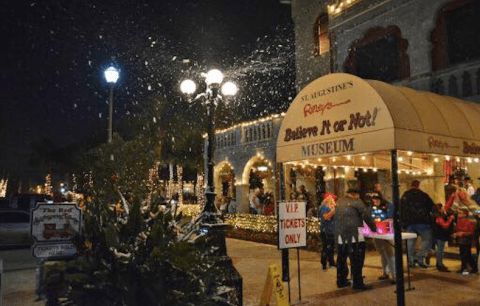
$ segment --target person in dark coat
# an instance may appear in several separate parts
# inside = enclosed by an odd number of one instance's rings
[[[420,181],[414,180],[411,184],[411,188],[404,193],[401,199],[401,211],[402,223],[408,233],[415,233],[422,238],[421,248],[418,252],[414,252],[415,245],[417,238],[413,239],[408,239],[407,244],[407,248],[409,255],[409,264],[411,268],[417,265],[421,266],[423,268],[427,268],[424,262],[425,257],[432,244],[433,228],[435,204],[428,194],[419,189]]]
[[[359,290],[365,290],[373,288],[364,284],[362,273],[365,257],[365,247],[366,249],[365,239],[360,229],[363,225],[363,220],[369,226],[372,231],[376,232],[376,227],[374,222],[368,212],[368,209],[360,198],[360,191],[356,189],[349,189],[346,196],[338,200],[337,206],[334,218],[335,225],[334,234],[335,241],[338,245],[337,268],[337,286],[340,288],[350,286],[351,283],[347,280],[348,271],[347,258],[350,259],[353,283],[353,288]]]

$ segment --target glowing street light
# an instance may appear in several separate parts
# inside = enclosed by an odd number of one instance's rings
[[[111,143],[112,139],[112,134],[113,130],[112,126],[113,116],[113,88],[119,77],[119,71],[115,68],[112,66],[107,69],[106,69],[104,73],[105,75],[106,81],[111,84],[110,88],[109,101],[109,108],[108,127],[107,131],[108,133],[108,143]]]
[[[199,101],[206,106],[208,119],[207,134],[207,167],[206,172],[207,184],[205,192],[205,203],[202,212],[202,219],[201,226],[205,233],[212,230],[220,233],[223,222],[219,217],[217,210],[214,204],[216,195],[214,191],[214,176],[213,172],[214,166],[213,157],[214,143],[214,116],[217,103],[222,97],[218,94],[220,89],[223,95],[234,95],[237,91],[237,86],[231,82],[226,82],[222,84],[224,77],[223,73],[217,69],[213,69],[206,73],[202,73],[202,76],[205,77],[206,91],[196,96],[193,102]],[[192,95],[195,93],[197,86],[192,80],[184,80],[179,87],[184,94]],[[215,239],[219,242],[219,246],[220,253],[226,254],[225,238],[223,234],[223,239]]]

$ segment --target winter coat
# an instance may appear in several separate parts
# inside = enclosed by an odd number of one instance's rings
[[[423,224],[432,225],[434,219],[433,215],[434,209],[434,203],[428,194],[416,188],[412,188],[404,193],[401,199],[401,213],[402,223],[404,227],[411,225]]]
[[[338,201],[334,218],[335,226],[334,232],[335,236],[335,241],[337,244],[340,236],[342,241],[345,244],[349,244],[353,242],[353,238],[357,243],[359,240],[358,233],[360,227],[363,227],[363,220],[369,226],[372,231],[376,232],[376,227],[374,222],[370,215],[366,206],[361,200],[347,196],[338,200]]]

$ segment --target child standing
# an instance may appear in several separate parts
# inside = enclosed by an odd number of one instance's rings
[[[461,264],[461,268],[457,273],[465,273],[474,274],[478,273],[478,267],[471,254],[472,242],[475,229],[475,225],[471,221],[467,219],[468,215],[468,210],[463,208],[458,210],[458,221],[455,227],[455,232],[452,236],[458,239],[459,249],[460,247]],[[472,267],[469,273],[467,270],[467,263]]]
[[[441,272],[450,272],[448,268],[443,264],[444,248],[446,242],[450,240],[450,237],[454,231],[454,224],[455,216],[449,211],[448,213],[442,210],[442,204],[438,203],[436,207],[436,217],[435,219],[436,223],[434,228],[434,232],[435,240],[437,246],[436,255],[436,265],[437,269]]]

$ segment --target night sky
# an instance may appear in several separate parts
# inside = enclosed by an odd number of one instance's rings
[[[114,125],[121,121],[126,122],[140,113],[151,97],[157,95],[173,101],[179,100],[178,85],[182,78],[204,72],[213,67],[222,69],[227,77],[241,83],[238,102],[246,105],[245,119],[253,119],[283,109],[293,97],[293,30],[289,6],[281,5],[278,0],[231,0],[194,1],[190,0],[160,1],[96,1],[33,0],[29,1],[2,1],[1,17],[3,44],[1,77],[2,107],[0,114],[0,178],[19,176],[25,179],[38,178],[30,164],[32,152],[46,147],[58,149],[92,138],[105,142],[108,111],[108,88],[102,72],[112,64],[121,69],[119,82],[115,85]]]

